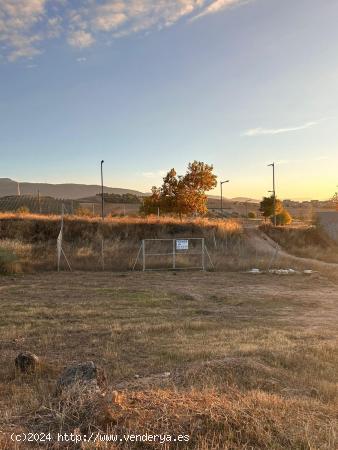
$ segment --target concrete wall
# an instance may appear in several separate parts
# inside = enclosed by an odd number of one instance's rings
[[[318,212],[317,215],[318,221],[320,225],[321,226],[322,226],[324,230],[330,237],[338,242],[338,212],[334,211],[329,211],[331,212]]]

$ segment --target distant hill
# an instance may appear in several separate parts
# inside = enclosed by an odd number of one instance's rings
[[[260,200],[250,198],[246,197],[237,197],[231,198],[223,197],[223,201],[226,202],[237,202],[256,203],[260,203]],[[214,195],[209,195],[208,198],[210,198],[212,200],[219,200],[221,199],[220,196]]]
[[[231,198],[231,201],[238,202],[256,203],[260,203],[260,200],[244,197],[234,197],[236,198]]]
[[[40,195],[42,196],[66,199],[72,199],[76,200],[82,198],[95,196],[97,194],[101,191],[101,186],[97,185],[91,185],[67,183],[63,184],[36,183],[24,182],[20,182],[19,185],[21,195],[31,195],[36,196],[39,190]],[[0,197],[10,196],[18,194],[18,182],[7,178],[0,178]],[[143,193],[132,189],[114,188],[104,186],[104,192],[111,194],[126,194],[128,193],[136,195],[143,196]]]

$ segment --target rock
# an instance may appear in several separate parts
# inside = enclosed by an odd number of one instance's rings
[[[100,392],[106,388],[106,377],[105,373],[103,369],[96,366],[94,362],[91,361],[72,365],[66,368],[61,375],[57,383],[57,393],[61,393],[61,392],[74,386],[80,386],[95,391]]]
[[[22,352],[18,354],[18,355],[15,359],[15,365],[16,369],[21,371],[23,373],[32,373],[36,372],[40,362],[39,357],[34,354],[30,352],[26,351],[27,352]]]

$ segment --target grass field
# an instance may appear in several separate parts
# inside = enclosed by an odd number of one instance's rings
[[[224,449],[336,449],[338,348],[337,344],[338,302],[337,284],[317,274],[284,277],[235,273],[78,273],[47,274],[0,277],[0,341],[2,360],[0,371],[0,444],[0,448],[32,448],[27,445],[15,446],[10,439],[11,432],[71,431],[77,428],[117,432],[188,434],[190,439],[188,443],[159,446],[154,444],[126,444],[122,447],[85,445],[71,448],[159,448]],[[56,380],[63,367],[72,362],[93,360],[107,371],[110,388],[119,392],[119,402],[111,405],[113,419],[102,421],[93,405],[79,403],[67,408],[54,396]],[[43,359],[42,370],[36,375],[17,375],[14,369],[14,357],[22,350],[31,350]],[[42,448],[60,448],[55,443]]]

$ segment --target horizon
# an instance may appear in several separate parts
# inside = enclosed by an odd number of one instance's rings
[[[0,177],[0,181],[3,180],[7,180],[15,183],[22,184],[45,184],[58,186],[67,185],[75,185],[96,186],[100,188],[100,184],[96,183],[91,184],[81,183],[77,183],[69,181],[65,182],[57,183],[51,183],[47,181],[40,182],[40,181],[15,180],[7,177]],[[306,197],[300,198],[282,198],[277,195],[277,198],[279,198],[283,201],[290,200],[296,202],[321,201],[330,201],[332,198],[325,198],[323,199]],[[260,202],[263,197],[259,198],[238,195],[238,196],[231,197],[223,195],[223,200],[229,200],[234,201],[238,199],[246,199],[249,201],[255,201]],[[118,189],[134,191],[138,192],[142,194],[150,194],[152,191],[140,191],[136,189],[130,187],[124,186],[111,186],[104,184],[104,188],[114,189]],[[207,197],[212,197],[216,199],[220,199],[222,197],[213,190],[211,194],[207,193]],[[22,195],[34,195],[32,194],[19,194]],[[17,194],[13,194],[14,197]]]
[[[113,0],[77,2],[41,0],[4,0],[0,7],[0,78],[1,86],[0,119],[2,124],[1,171],[13,180],[31,179],[41,183],[100,184],[100,160],[104,159],[105,185],[120,186],[148,193],[153,185],[160,185],[164,174],[173,167],[180,173],[184,173],[188,162],[197,159],[213,165],[219,180],[231,179],[223,197],[248,197],[258,199],[268,195],[272,182],[270,163],[276,162],[277,195],[285,199],[330,199],[337,189],[338,137],[338,65],[336,58],[338,48],[337,3],[327,1],[324,6],[313,0],[286,1],[282,4],[276,0],[185,0],[154,3],[143,0],[121,1]],[[209,194],[219,195],[219,187]]]

